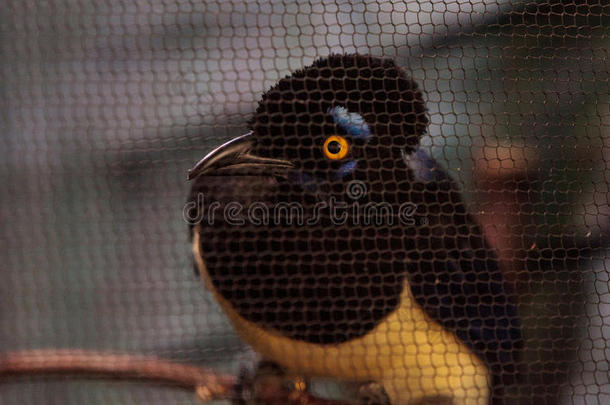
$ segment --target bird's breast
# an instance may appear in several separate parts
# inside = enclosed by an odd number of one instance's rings
[[[398,307],[406,273],[406,263],[392,253],[390,235],[380,235],[387,231],[368,232],[365,228],[353,233],[347,228],[309,226],[299,227],[244,226],[222,229],[217,227],[209,232],[199,228],[194,232],[204,235],[200,242],[200,247],[211,283],[215,291],[227,301],[241,317],[295,340],[320,344],[333,344],[345,342],[366,335]]]
[[[215,197],[206,204],[217,203],[216,221],[202,221],[193,229],[194,235],[200,235],[198,248],[203,258],[211,286],[243,318],[295,340],[320,344],[333,344],[345,342],[366,335],[398,307],[407,272],[406,255],[413,247],[413,230],[398,223],[379,225],[375,223],[364,224],[349,208],[335,217],[328,201],[319,201],[311,194],[298,187],[293,189],[270,178],[249,177],[239,178],[232,177],[229,184],[220,176],[207,178],[205,183],[199,183],[199,193]],[[227,218],[232,206],[234,213],[239,208],[237,218]]]
[[[481,360],[453,335],[427,316],[414,299],[405,279],[401,279],[401,288],[393,311],[371,325],[367,332],[340,341],[323,344],[303,339],[295,339],[282,330],[245,317],[235,304],[221,293],[212,279],[204,261],[205,252],[201,252],[200,232],[195,231],[193,243],[194,255],[204,280],[234,325],[238,333],[258,352],[268,359],[300,375],[329,377],[352,381],[377,381],[382,382],[393,404],[403,404],[417,398],[445,395],[454,398],[456,404],[486,404],[488,396],[489,373]],[[253,304],[251,312],[264,312],[263,308]],[[347,334],[348,322],[338,322]],[[293,313],[302,311],[298,306],[293,306]]]

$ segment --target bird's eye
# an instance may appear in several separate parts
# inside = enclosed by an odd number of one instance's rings
[[[324,153],[326,157],[332,160],[340,160],[346,156],[349,150],[349,145],[347,141],[344,137],[337,135],[332,135],[327,138],[324,143],[323,148]]]

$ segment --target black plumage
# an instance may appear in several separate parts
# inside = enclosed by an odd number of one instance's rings
[[[366,335],[399,306],[401,293],[406,284],[425,313],[459,338],[492,369],[497,384],[514,377],[522,340],[516,308],[509,294],[495,256],[476,223],[466,211],[456,183],[417,146],[428,124],[425,106],[417,86],[392,60],[360,55],[331,55],[285,78],[264,94],[252,119],[247,154],[289,161],[292,167],[266,171],[255,165],[229,166],[196,177],[189,200],[194,203],[202,194],[208,202],[219,201],[218,214],[232,203],[241,203],[243,224],[233,225],[220,215],[200,221],[201,249],[212,285],[242,317],[292,339],[325,345],[337,344]],[[367,139],[351,136],[328,112],[337,105],[362,117],[373,135]],[[319,146],[332,134],[342,135],[352,142],[347,160],[335,161],[325,158]],[[329,210],[317,210],[322,202],[344,203],[349,220],[339,224]],[[246,210],[254,204],[267,209],[267,223],[253,223]],[[388,213],[378,223],[371,219],[366,207],[384,205]],[[360,184],[367,190],[359,199],[346,196],[346,186]],[[276,209],[286,203],[301,207],[303,223],[295,223],[295,211]],[[412,210],[406,223],[399,212],[409,202]],[[309,218],[319,219],[314,223],[306,223]]]

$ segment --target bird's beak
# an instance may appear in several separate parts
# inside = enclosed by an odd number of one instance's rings
[[[240,174],[245,175],[264,174],[273,174],[274,172],[285,171],[294,167],[292,163],[286,160],[263,157],[252,153],[253,144],[253,138],[252,131],[233,139],[218,147],[212,151],[197,163],[193,168],[188,171],[188,181],[204,174],[223,175]]]

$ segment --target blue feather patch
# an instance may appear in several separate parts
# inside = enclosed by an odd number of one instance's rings
[[[353,137],[356,138],[369,139],[371,136],[370,128],[362,116],[356,113],[349,112],[346,108],[339,106],[328,109],[328,113],[331,114],[335,123]]]
[[[335,179],[337,179],[337,180],[342,178],[353,171],[356,167],[358,162],[357,160],[352,160],[342,165],[337,171],[335,175]]]

